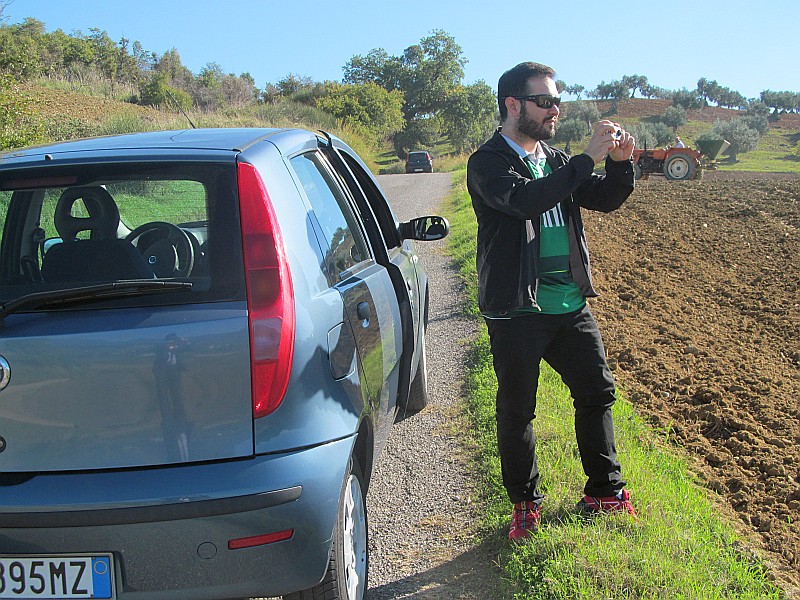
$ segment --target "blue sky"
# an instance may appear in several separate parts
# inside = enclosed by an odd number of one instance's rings
[[[464,84],[483,80],[494,89],[501,72],[526,59],[550,64],[567,84],[581,84],[587,88],[632,74],[646,75],[651,84],[671,89],[694,88],[701,76],[753,98],[764,89],[800,91],[800,30],[800,4],[797,0],[655,1],[632,0],[628,2],[574,0],[567,2],[505,2],[486,0],[387,2],[379,0],[56,0],[11,0],[3,12],[7,23],[18,23],[30,16],[45,23],[46,30],[80,31],[88,35],[90,27],[105,30],[113,40],[139,40],[145,49],[159,54],[176,47],[184,65],[196,74],[207,64],[214,61],[231,74],[251,73],[260,89],[292,73],[309,77],[316,81],[342,80],[342,67],[354,56],[381,47],[394,56],[439,28],[455,38],[467,60]],[[498,13],[512,6],[513,15]]]

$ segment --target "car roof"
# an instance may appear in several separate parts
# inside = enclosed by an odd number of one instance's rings
[[[98,137],[69,141],[13,150],[0,154],[0,163],[15,162],[15,159],[30,159],[70,153],[82,154],[102,151],[117,154],[134,154],[143,150],[156,150],[185,151],[194,150],[240,152],[261,141],[276,137],[282,138],[300,136],[307,137],[317,135],[306,130],[296,129],[291,130],[271,128],[204,128],[198,129],[159,131]]]

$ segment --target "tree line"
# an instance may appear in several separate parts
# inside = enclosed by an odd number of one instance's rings
[[[439,139],[446,138],[454,152],[469,152],[486,139],[498,123],[495,91],[482,80],[469,85],[463,82],[466,58],[453,37],[438,29],[394,57],[380,47],[352,57],[343,67],[343,81],[314,82],[311,78],[292,73],[259,89],[250,73],[226,73],[218,63],[208,62],[197,75],[184,66],[175,47],[159,55],[144,49],[140,43],[124,38],[115,43],[104,30],[90,29],[88,35],[80,32],[46,31],[44,23],[31,17],[18,24],[4,24],[2,14],[4,3],[0,0],[0,73],[4,77],[0,92],[6,95],[5,106],[12,105],[9,99],[15,83],[44,78],[66,81],[79,88],[104,86],[112,96],[141,105],[199,111],[248,108],[266,104],[292,102],[313,106],[333,116],[343,124],[379,144],[391,139],[398,157],[415,148],[431,148]],[[557,81],[558,90],[575,96],[559,129],[560,138],[568,143],[581,139],[582,122],[589,123],[594,116],[584,97],[612,101],[611,115],[623,99],[639,95],[646,98],[669,98],[674,104],[663,117],[663,126],[644,124],[640,135],[655,144],[663,141],[669,129],[677,130],[688,109],[714,105],[747,110],[754,119],[768,114],[775,119],[780,113],[800,111],[800,93],[763,91],[759,99],[745,99],[741,94],[704,78],[698,81],[697,89],[672,91],[651,85],[645,76],[627,74],[622,79],[600,84],[590,91],[581,85]],[[15,100],[15,111],[5,110],[6,122],[24,108]]]

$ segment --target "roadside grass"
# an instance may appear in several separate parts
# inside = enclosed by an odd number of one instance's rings
[[[480,488],[486,504],[482,536],[495,551],[504,574],[506,598],[537,600],[588,598],[622,598],[743,599],[782,598],[781,592],[769,580],[769,574],[735,528],[736,519],[712,493],[704,489],[691,472],[689,459],[669,443],[669,430],[657,431],[648,427],[622,395],[614,409],[618,449],[638,513],[636,521],[625,514],[588,519],[580,517],[574,507],[581,494],[584,478],[575,442],[571,398],[556,373],[543,364],[535,425],[543,491],[546,495],[540,533],[528,544],[512,545],[506,541],[511,508],[502,486],[495,434],[494,401],[496,386],[487,336],[484,327],[473,347],[469,370],[467,407],[471,439],[477,450],[475,472],[481,474]],[[451,226],[449,251],[469,289],[470,313],[477,316],[474,261],[476,224],[464,182],[465,170],[454,172],[454,190],[446,210]]]
[[[122,102],[127,102],[138,95],[138,90],[135,85],[127,84],[122,85],[118,84],[114,85],[94,72],[84,74],[84,76],[71,81],[64,79],[47,77],[43,76],[33,79],[29,83],[43,88],[63,91],[90,96],[113,99]]]

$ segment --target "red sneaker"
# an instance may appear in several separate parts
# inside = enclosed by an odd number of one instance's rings
[[[614,496],[604,497],[595,497],[585,496],[577,503],[577,507],[582,513],[589,514],[593,514],[615,512],[625,512],[635,517],[636,513],[630,498],[630,493],[624,489]]]
[[[540,508],[538,504],[530,501],[522,501],[513,505],[511,526],[509,532],[509,540],[516,542],[524,541],[537,532],[540,519]]]

